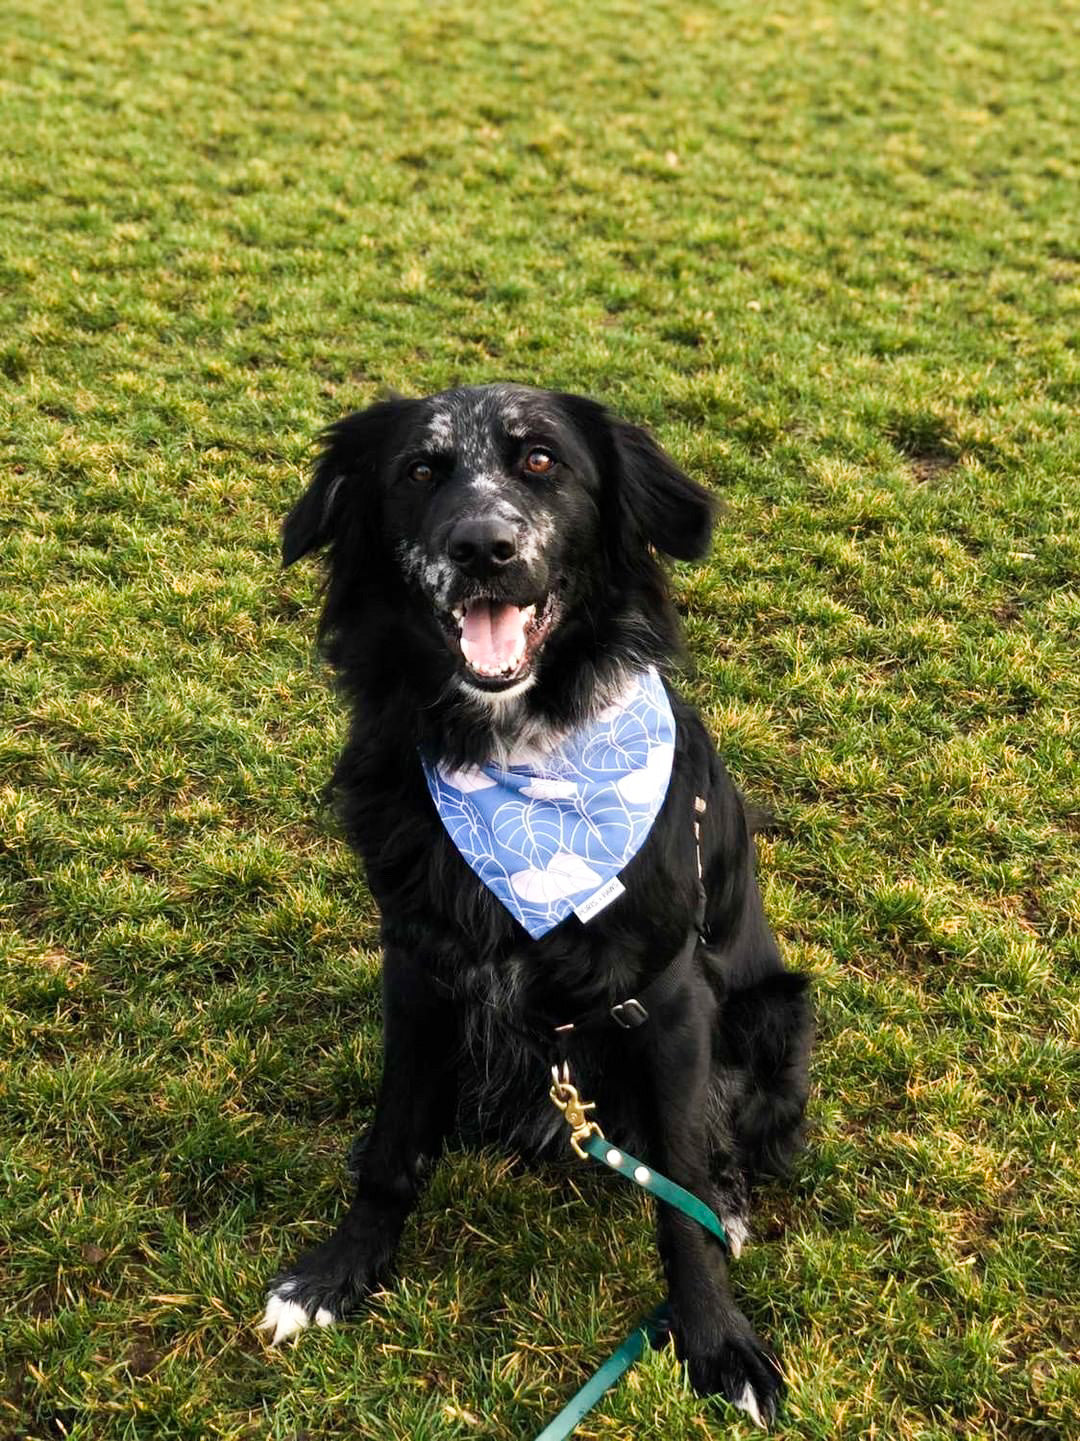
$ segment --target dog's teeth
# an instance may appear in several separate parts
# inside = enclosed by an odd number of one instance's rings
[[[479,665],[473,665],[472,669],[478,674],[493,678],[503,679],[513,675],[520,667],[524,659],[524,650],[505,667],[499,667]]]

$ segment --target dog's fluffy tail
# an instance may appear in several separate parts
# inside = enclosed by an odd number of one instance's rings
[[[812,1038],[812,1013],[807,977],[784,971],[769,974],[748,987],[727,994],[722,1007],[719,1038],[722,1062],[743,1069],[746,1088],[733,1117],[741,1157],[750,1174],[784,1174],[801,1145],[808,1088],[807,1064]]]

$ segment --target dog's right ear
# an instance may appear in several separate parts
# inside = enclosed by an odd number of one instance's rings
[[[311,484],[290,511],[283,524],[282,551],[284,565],[289,566],[308,553],[322,549],[340,533],[349,514],[364,494],[373,490],[378,467],[378,460],[386,434],[410,402],[395,398],[351,414],[327,429],[322,438],[322,450],[315,464]]]

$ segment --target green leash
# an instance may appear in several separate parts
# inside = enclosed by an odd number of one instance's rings
[[[570,1082],[568,1065],[564,1062],[562,1068],[552,1067],[551,1098],[571,1128],[571,1146],[580,1157],[589,1156],[699,1223],[727,1247],[727,1233],[716,1213],[699,1198],[605,1139],[598,1125],[587,1116],[595,1104],[581,1101],[575,1086]],[[608,1390],[639,1359],[646,1346],[656,1343],[668,1331],[670,1316],[666,1302],[643,1319],[636,1328],[537,1437],[534,1441],[564,1441]]]
[[[582,1150],[614,1171],[695,1220],[727,1247],[729,1243],[725,1228],[714,1212],[698,1197],[596,1134],[592,1134],[581,1142]]]
[[[666,1333],[668,1326],[668,1309],[665,1303],[646,1316],[638,1326],[535,1439],[535,1441],[562,1441],[573,1433],[579,1423],[602,1397],[639,1358],[647,1345],[651,1345]]]

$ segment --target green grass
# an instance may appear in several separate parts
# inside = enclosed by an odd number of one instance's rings
[[[792,1384],[781,1433],[794,1438],[1080,1437],[1080,1019],[1080,400],[1079,14],[1049,1],[895,6],[850,0],[672,6],[251,0],[123,5],[21,0],[0,24],[0,422],[4,526],[0,605],[0,963],[2,974],[0,1436],[16,1438],[529,1438],[659,1293],[647,1208],[585,1172],[529,1174],[492,1155],[447,1157],[405,1239],[400,1278],[356,1322],[271,1354],[253,1332],[265,1279],[343,1206],[343,1148],[369,1114],[379,1067],[376,914],[319,800],[343,723],[311,650],[318,606],[314,570],[279,571],[276,532],[321,426],[391,385],[412,393],[502,376],[593,393],[645,424],[730,503],[709,564],[676,572],[694,663],[687,679],[741,785],[788,822],[761,854],[768,910],[792,963],[814,975],[820,1016],[811,1144],[793,1184],[762,1195],[757,1237],[735,1277],[751,1318],[784,1350]],[[748,1436],[736,1414],[692,1397],[667,1354],[640,1365],[581,1428],[584,1438]]]

